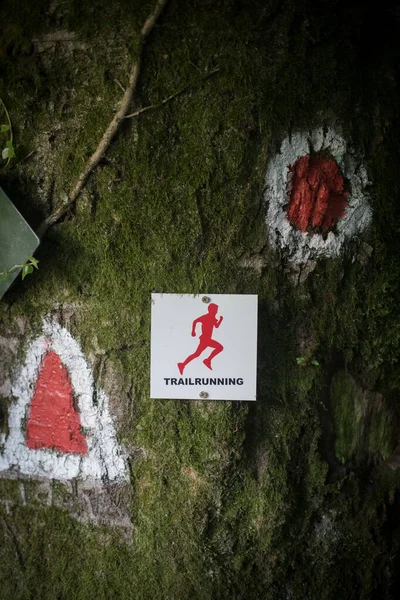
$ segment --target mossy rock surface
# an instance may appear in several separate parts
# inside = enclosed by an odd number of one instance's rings
[[[42,504],[27,482],[0,479],[0,596],[7,599],[131,599],[135,600],[252,598],[280,599],[395,598],[399,583],[399,474],[384,465],[395,445],[398,408],[400,332],[398,314],[400,259],[398,162],[399,158],[398,11],[383,2],[378,14],[354,1],[330,3],[221,0],[170,1],[146,44],[134,109],[156,103],[182,90],[172,101],[124,124],[72,210],[47,233],[38,253],[40,271],[12,286],[0,306],[3,339],[12,335],[21,342],[9,361],[21,362],[28,338],[40,330],[43,317],[51,313],[78,339],[99,383],[109,393],[120,441],[129,454],[130,483],[122,498],[133,528],[128,538],[110,523],[84,523],[84,516],[68,504],[75,490],[54,481]],[[116,110],[136,51],[138,30],[152,7],[152,2],[105,1],[25,2],[3,0],[0,9],[0,94],[11,114],[17,158],[0,175],[0,185],[35,228],[71,188]],[[363,155],[371,182],[369,197],[373,212],[372,226],[361,238],[352,240],[340,258],[319,260],[310,275],[299,279],[287,259],[268,244],[264,187],[267,163],[287,133],[321,126],[340,128],[345,138]],[[256,404],[149,400],[150,293],[251,293],[259,296],[258,399]],[[0,423],[4,436],[11,398],[6,395]]]

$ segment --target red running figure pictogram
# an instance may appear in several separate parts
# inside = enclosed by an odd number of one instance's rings
[[[199,344],[195,352],[187,357],[185,361],[177,364],[180,374],[182,375],[185,368],[190,362],[201,355],[207,347],[214,348],[209,357],[203,360],[203,362],[211,371],[212,369],[211,362],[214,357],[223,351],[224,347],[218,342],[212,339],[212,335],[214,327],[218,329],[224,319],[221,315],[217,321],[216,315],[218,311],[218,305],[211,303],[208,307],[208,314],[203,315],[193,321],[191,334],[194,338],[196,335],[196,327],[197,323],[201,323],[202,330],[199,340]]]

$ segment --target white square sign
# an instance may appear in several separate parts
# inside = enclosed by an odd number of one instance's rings
[[[256,400],[257,328],[257,305],[258,297],[254,295],[237,295],[219,294],[203,295],[152,294],[151,337],[151,398],[230,400]]]

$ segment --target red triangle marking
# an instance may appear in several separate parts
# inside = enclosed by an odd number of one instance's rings
[[[26,442],[28,447],[32,449],[51,448],[63,453],[78,453],[83,455],[87,454],[87,442],[81,431],[80,414],[74,409],[73,390],[68,372],[57,353],[51,350],[44,355],[31,404],[26,431]]]

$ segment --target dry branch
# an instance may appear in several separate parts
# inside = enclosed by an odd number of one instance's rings
[[[162,11],[168,0],[158,0],[154,10],[145,21],[140,33],[138,52],[137,59],[133,62],[130,73],[128,86],[123,96],[118,110],[111,121],[99,143],[97,149],[88,160],[79,176],[73,189],[68,196],[68,201],[62,206],[55,210],[42,222],[37,231],[39,238],[42,238],[47,231],[49,227],[56,223],[73,206],[84,187],[88,178],[94,169],[99,163],[114,137],[121,123],[127,114],[135,93],[141,69],[143,49],[146,40],[153,28]]]

